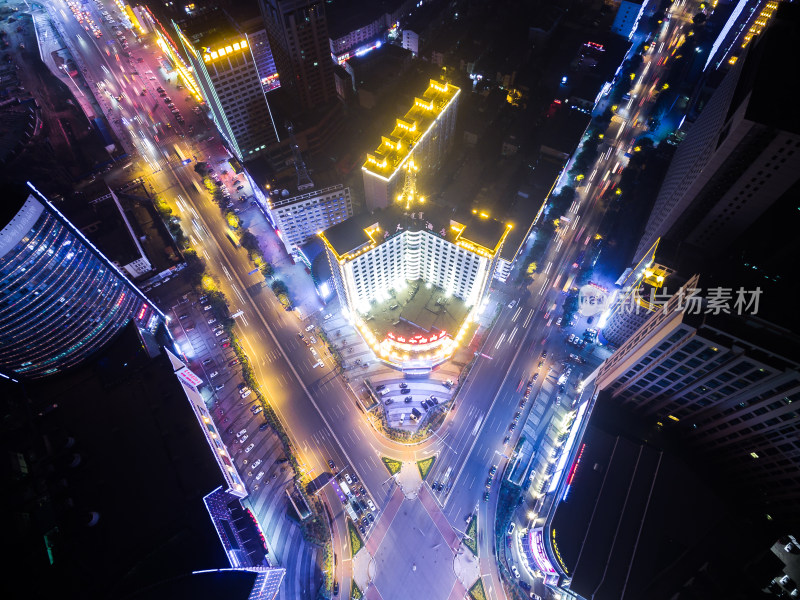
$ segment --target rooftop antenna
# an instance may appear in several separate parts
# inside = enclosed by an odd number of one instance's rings
[[[424,197],[417,195],[416,184],[416,174],[418,167],[411,157],[405,165],[405,176],[403,189],[397,199],[399,203],[404,203],[406,212],[411,209],[415,202],[424,203]]]
[[[309,174],[293,132],[293,126],[291,122],[287,122],[287,128],[290,138],[290,144],[292,151],[294,161],[294,165],[297,173],[298,183],[297,187],[299,191],[313,188],[314,184]]]

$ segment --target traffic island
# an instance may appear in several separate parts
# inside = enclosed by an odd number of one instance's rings
[[[467,527],[463,541],[464,545],[471,551],[474,556],[478,557],[477,532],[477,513],[470,521]]]
[[[391,475],[397,474],[401,469],[402,465],[401,461],[387,457],[382,457],[382,461]]]
[[[353,580],[351,583],[351,589],[350,596],[351,600],[360,600],[364,597],[362,592],[356,583]]]
[[[423,484],[420,474],[420,470],[415,462],[404,462],[399,473],[395,477],[395,481],[407,499],[414,499],[418,497]]]
[[[351,556],[355,557],[364,546],[363,541],[357,528],[353,522],[349,518],[347,521],[348,535],[350,543],[351,552]]]
[[[424,481],[429,473],[435,461],[436,456],[433,456],[417,461],[417,465],[422,480]]]
[[[473,600],[488,600],[486,593],[483,586],[482,579],[479,578],[468,591],[469,597]]]

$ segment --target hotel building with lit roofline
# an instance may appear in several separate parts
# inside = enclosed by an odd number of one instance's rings
[[[382,137],[380,145],[371,153],[367,153],[366,160],[362,168],[366,206],[369,211],[388,207],[403,182],[402,169],[411,157],[424,171],[433,171],[438,167],[445,153],[452,145],[455,126],[460,88],[448,83],[431,80],[421,97],[416,97],[412,105],[402,118],[397,118],[392,132]]]
[[[416,197],[412,183],[393,205],[383,210],[356,216],[319,233],[325,244],[336,290],[344,313],[355,324],[363,338],[381,360],[405,370],[427,370],[449,359],[464,337],[487,295],[503,243],[512,226],[492,219],[484,213],[458,215]]]

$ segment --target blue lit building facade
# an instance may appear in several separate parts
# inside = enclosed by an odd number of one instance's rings
[[[139,331],[153,331],[164,321],[164,315],[31,184],[10,196],[14,208],[5,207],[0,232],[0,372],[12,377],[39,378],[59,373],[79,364],[109,341],[133,318]]]

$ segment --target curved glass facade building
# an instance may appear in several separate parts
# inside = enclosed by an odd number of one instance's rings
[[[0,372],[12,377],[37,378],[59,373],[82,362],[111,339],[133,318],[140,330],[154,330],[164,319],[163,314],[31,184],[10,197],[13,207],[5,206],[0,231]]]

